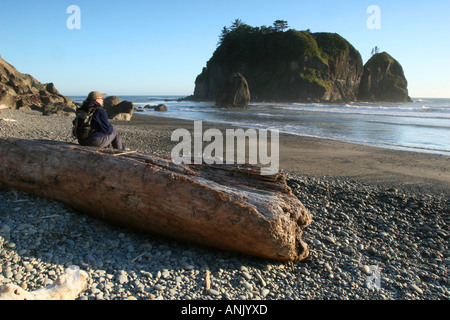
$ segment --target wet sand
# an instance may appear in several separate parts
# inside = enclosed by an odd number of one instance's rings
[[[442,155],[395,150],[373,147],[322,139],[281,134],[279,142],[280,150],[280,169],[310,176],[339,178],[350,179],[367,184],[372,184],[389,188],[397,188],[425,193],[450,193],[450,157]],[[135,113],[130,123],[121,122],[119,126],[126,128],[135,127],[136,130],[150,128],[159,132],[166,132],[167,145],[173,146],[177,142],[171,142],[169,133],[179,128],[185,128],[193,131],[193,121],[182,120],[156,116],[150,116]],[[203,122],[203,132],[211,128],[216,128],[221,130],[232,127]]]

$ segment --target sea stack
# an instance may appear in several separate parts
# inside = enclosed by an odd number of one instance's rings
[[[308,30],[304,31],[299,31],[292,29],[285,31],[263,28],[253,28],[247,25],[242,25],[223,36],[220,44],[202,72],[196,79],[193,99],[198,100],[215,101],[219,96],[223,84],[230,74],[239,73],[244,77],[248,83],[252,101],[309,101],[340,102],[356,100],[363,71],[363,62],[360,54],[347,40],[335,33],[312,33]]]
[[[247,108],[250,101],[250,93],[246,79],[239,73],[235,73],[227,79],[225,81],[219,93],[218,97],[216,101],[216,107],[225,108]]]
[[[371,102],[375,101],[396,102],[409,102],[412,100],[409,96],[407,86],[408,84],[402,67],[399,62],[387,53],[385,52],[376,54],[364,65],[364,71],[360,86],[358,97],[359,101],[366,101]]]

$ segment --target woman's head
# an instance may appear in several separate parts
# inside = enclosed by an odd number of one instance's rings
[[[103,105],[103,99],[106,95],[105,93],[101,93],[97,91],[93,91],[89,93],[88,98],[89,100],[93,100],[97,102],[101,105]]]

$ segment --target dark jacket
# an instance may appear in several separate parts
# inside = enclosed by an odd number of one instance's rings
[[[95,101],[88,101],[86,107],[90,109],[91,108],[97,108],[93,115],[91,123],[91,127],[94,131],[90,136],[90,138],[100,137],[102,136],[109,135],[113,133],[113,126],[109,123],[108,116],[106,112],[102,106]]]

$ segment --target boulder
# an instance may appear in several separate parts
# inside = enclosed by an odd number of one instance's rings
[[[15,108],[16,104],[16,101],[14,97],[14,93],[9,90],[8,91],[6,87],[4,87],[0,89],[0,106],[3,106],[9,108]]]
[[[52,94],[57,95],[59,95],[59,93],[54,84],[52,83],[48,83],[46,86],[46,91],[47,91]]]
[[[126,121],[130,121],[132,117],[132,114],[128,113],[121,113],[117,114],[112,117],[110,117],[111,120]]]
[[[115,96],[107,96],[109,97],[105,97],[103,103],[104,108],[108,111],[108,110],[121,103],[122,101],[119,97]]]
[[[121,120],[130,121],[132,116],[134,112],[134,104],[129,101],[123,101],[119,98],[114,96],[104,98],[104,107],[108,115],[109,119],[114,120]]]
[[[358,100],[371,102],[375,101],[396,102],[410,102],[411,100],[408,94],[407,83],[403,69],[399,62],[387,53],[385,52],[376,54],[364,65],[364,72],[361,81],[358,96]]]
[[[5,105],[0,104],[0,115],[2,113],[2,109],[8,109],[9,107]]]
[[[225,108],[247,108],[250,101],[250,93],[247,81],[244,76],[239,73],[235,73],[227,79],[226,79],[218,95],[216,102],[216,107]]]
[[[168,111],[168,107],[167,106],[163,104],[160,104],[154,107],[154,111]]]
[[[72,107],[68,107],[64,102],[57,102],[55,103],[54,103],[42,106],[40,109],[43,115],[48,116],[70,116],[74,113]],[[30,106],[30,108],[36,110],[35,106]]]

